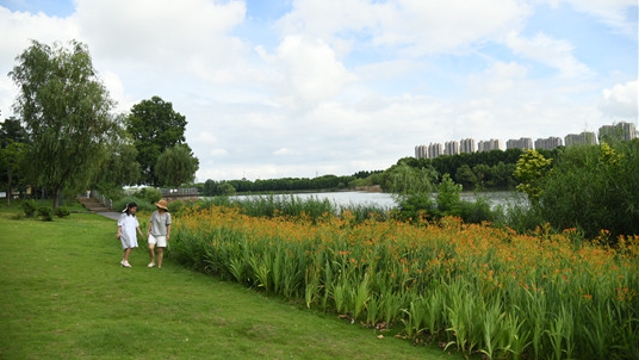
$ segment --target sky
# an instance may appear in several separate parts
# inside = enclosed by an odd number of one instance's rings
[[[96,72],[117,104],[114,113],[128,113],[133,105],[155,96],[172,103],[174,110],[187,117],[186,140],[200,161],[197,181],[322,176],[388,169],[402,157],[414,156],[414,146],[471,138],[477,141],[495,139],[544,138],[596,130],[603,125],[638,121],[638,0],[244,0],[0,0],[0,121],[11,116],[18,89],[7,74],[17,65],[15,58],[30,45],[30,38],[52,46],[57,41],[65,47],[72,38],[87,44]]]

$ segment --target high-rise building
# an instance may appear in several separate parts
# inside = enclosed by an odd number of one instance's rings
[[[457,141],[449,141],[445,143],[444,152],[445,155],[456,155],[460,153],[460,143]]]
[[[477,149],[476,145],[475,140],[471,138],[466,138],[468,139],[462,139],[460,142],[460,152],[463,153],[474,153]]]
[[[536,150],[537,149],[551,150],[563,145],[563,142],[561,138],[557,137],[551,137],[547,138],[540,138],[536,140],[534,144]]]
[[[599,128],[599,141],[606,141],[607,138],[610,141],[617,141],[622,140],[629,141],[637,137],[635,124],[631,123],[621,122],[614,125],[605,125]]]
[[[596,137],[594,132],[587,132],[585,131],[579,134],[568,134],[565,138],[565,146],[578,145],[596,145]]]
[[[415,147],[415,158],[417,159],[428,158],[428,147],[425,145],[418,145],[416,146]]]
[[[428,158],[431,159],[435,158],[439,156],[443,155],[443,147],[441,143],[430,143],[428,147]]]
[[[478,150],[479,152],[483,152],[495,150],[501,150],[501,141],[498,139],[490,139],[492,140],[484,141],[480,141],[478,145]]]
[[[524,150],[529,149],[533,149],[533,143],[531,138],[523,138],[523,137],[519,139],[511,139],[507,141],[506,148],[509,149],[520,149]]]

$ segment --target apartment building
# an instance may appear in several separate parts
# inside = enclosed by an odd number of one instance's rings
[[[456,155],[460,154],[460,143],[457,141],[449,141],[445,143],[444,148],[444,155]]]
[[[533,149],[533,143],[531,138],[523,138],[523,137],[519,139],[511,139],[507,141],[506,146],[507,149],[520,149],[524,150],[529,149]]]
[[[478,152],[485,152],[495,150],[501,150],[502,148],[501,140],[497,139],[492,139],[490,140],[484,141],[480,141],[478,144]]]
[[[612,125],[605,125],[599,128],[598,136],[600,143],[603,139],[604,142],[607,138],[609,138],[614,141],[618,141],[622,140],[629,141],[637,137],[636,128],[635,124],[631,123],[622,122]]]
[[[559,137],[551,137],[547,138],[539,138],[534,142],[535,149],[553,150],[554,149],[558,147],[563,145],[563,140]]]
[[[418,145],[416,146],[415,147],[415,158],[417,159],[428,158],[428,147],[425,145]]]
[[[465,138],[467,139],[462,139],[460,142],[460,153],[472,153],[476,152],[477,148],[475,140],[471,138]]]
[[[579,134],[568,134],[565,138],[565,146],[578,145],[596,145],[597,141],[596,140],[596,136],[594,132],[587,132],[585,131]]]
[[[430,143],[428,147],[428,158],[431,159],[435,158],[444,154],[443,151],[443,147],[441,143]]]

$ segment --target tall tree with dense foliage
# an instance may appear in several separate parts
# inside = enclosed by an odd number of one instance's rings
[[[590,239],[602,234],[610,234],[610,240],[614,241],[618,235],[639,235],[639,138],[632,141],[621,141],[610,144],[605,143],[595,146],[577,146],[565,148],[556,159],[553,170],[540,184],[539,206],[544,219],[557,229],[578,228]]]
[[[47,189],[55,198],[54,207],[56,207],[61,194],[65,190],[76,191],[87,187],[106,153],[105,148],[114,125],[110,111],[114,105],[106,88],[97,76],[87,46],[80,42],[70,40],[68,49],[57,42],[52,46],[35,41],[15,59],[18,63],[9,74],[18,87],[19,94],[13,108],[21,117],[29,137],[31,144],[25,156],[29,178],[34,183]]]
[[[14,117],[11,117],[0,124],[0,168],[2,181],[6,184],[6,193],[7,205],[10,206],[13,188],[14,184],[13,180],[16,173],[23,165],[23,160],[27,145],[27,135],[19,120]]]
[[[95,188],[101,192],[106,193],[114,189],[118,189],[124,186],[136,185],[139,181],[141,176],[141,166],[136,160],[138,153],[134,145],[130,135],[123,126],[123,116],[119,116],[117,120],[117,125],[113,130],[112,140],[108,145],[108,151],[110,156],[104,160],[98,172],[95,177],[94,184]]]
[[[159,179],[156,174],[155,167],[161,154],[168,149],[185,142],[184,132],[187,122],[185,117],[174,110],[171,102],[167,102],[157,96],[153,96],[150,100],[144,100],[133,106],[127,121],[127,129],[133,138],[133,143],[138,152],[137,159],[141,166],[142,175],[141,183],[155,186],[159,185]]]
[[[183,184],[191,184],[195,179],[195,174],[199,168],[199,161],[194,155],[190,148],[185,144],[180,144],[164,151],[158,158],[155,168],[156,176],[160,186],[179,186]]]

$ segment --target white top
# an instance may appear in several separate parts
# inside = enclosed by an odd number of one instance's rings
[[[118,227],[121,227],[120,235],[120,239],[122,244],[123,249],[132,248],[137,248],[138,246],[136,232],[139,225],[137,218],[133,216],[123,213],[118,220]]]

